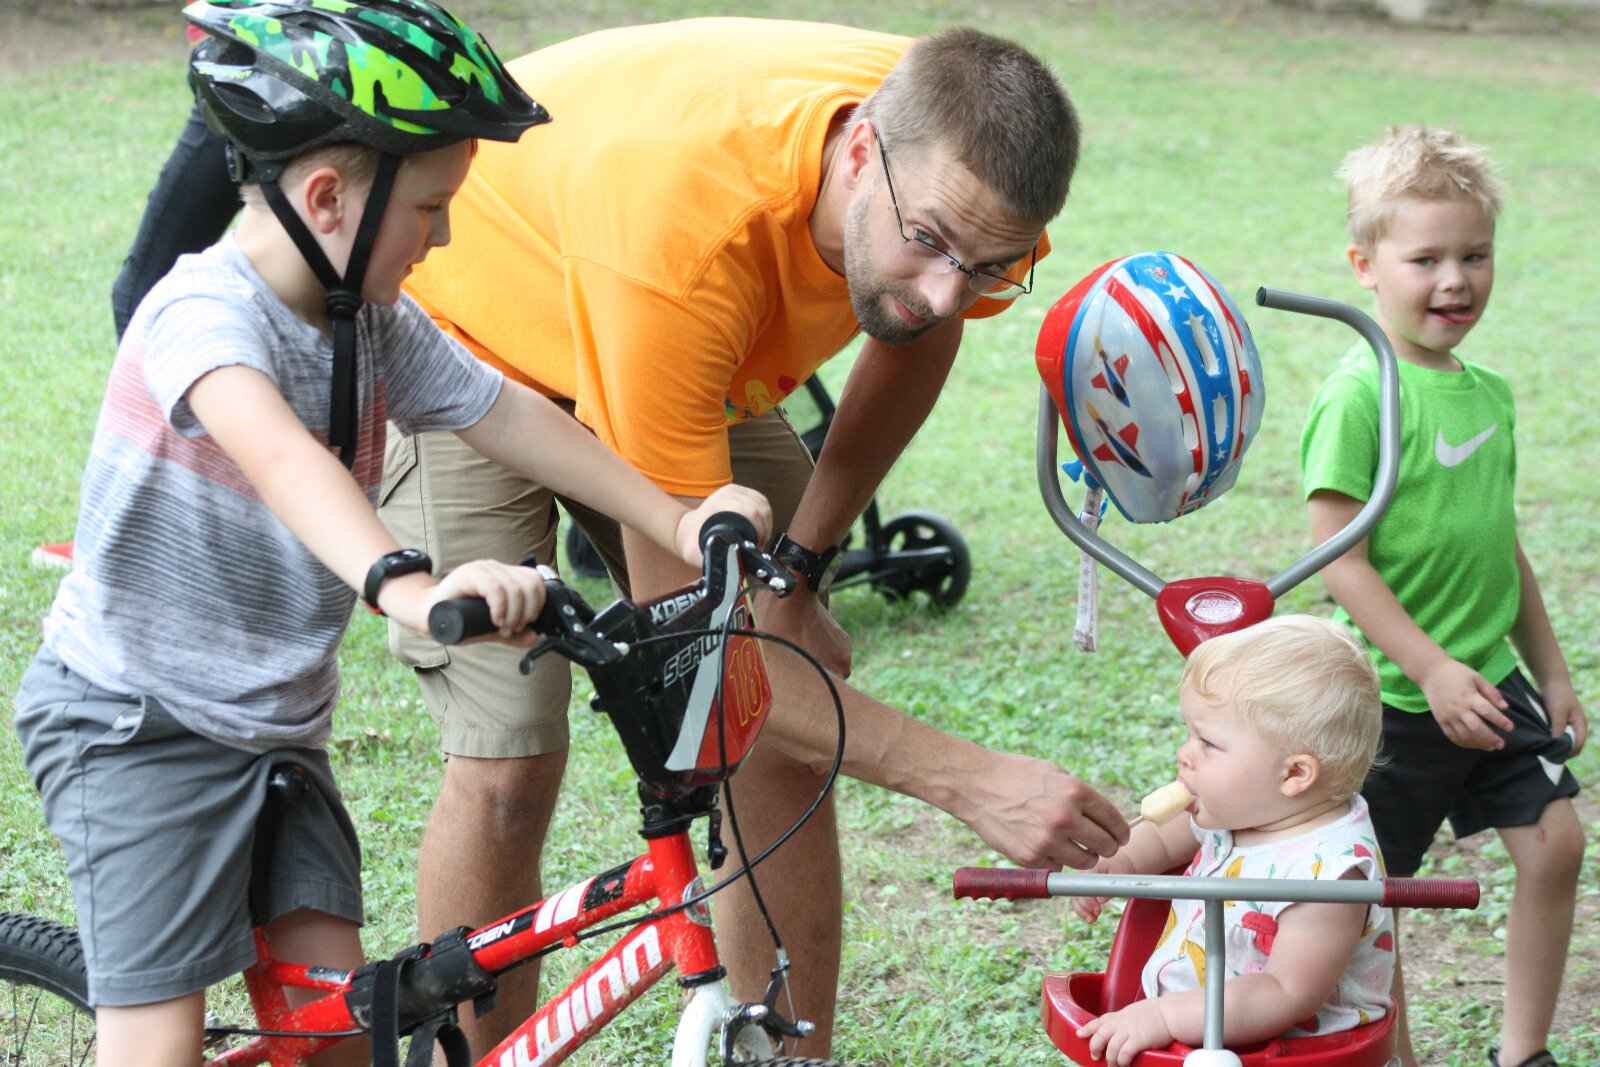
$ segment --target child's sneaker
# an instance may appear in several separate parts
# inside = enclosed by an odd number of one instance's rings
[[[70,568],[72,564],[74,541],[65,541],[60,543],[46,544],[35,548],[30,558],[33,566],[44,568]]]
[[[1505,1067],[1560,1067],[1559,1063],[1548,1050],[1542,1049],[1515,1065],[1505,1065]],[[1489,1058],[1491,1067],[1503,1067],[1498,1055],[1498,1049],[1491,1050]]]

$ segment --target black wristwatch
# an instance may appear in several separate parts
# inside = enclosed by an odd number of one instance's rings
[[[391,578],[418,572],[431,572],[432,562],[429,556],[419,549],[407,548],[385,554],[372,565],[367,574],[364,585],[363,598],[368,607],[379,616],[384,614],[378,603],[378,596],[383,584]]]
[[[825,592],[831,584],[843,560],[840,547],[834,544],[819,554],[799,544],[784,533],[778,536],[771,553],[774,558],[806,582],[808,588],[817,593]]]

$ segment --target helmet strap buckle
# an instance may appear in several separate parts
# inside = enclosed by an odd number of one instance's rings
[[[338,448],[341,460],[347,468],[352,468],[359,441],[359,391],[357,379],[355,317],[364,303],[360,295],[370,256],[402,158],[387,152],[382,154],[365,204],[343,278],[338,275],[299,214],[293,208],[276,180],[261,182],[260,187],[269,206],[327,292],[325,298],[333,334],[333,352],[328,429],[328,446]]]

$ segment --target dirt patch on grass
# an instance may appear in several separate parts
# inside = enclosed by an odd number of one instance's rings
[[[169,54],[176,74],[180,74],[187,50],[185,24],[177,4],[129,9],[98,9],[56,4],[25,5],[14,0],[0,0],[0,82],[17,82],[38,71],[66,64],[111,64],[121,62],[143,62]]]
[[[1600,35],[1600,0],[1575,0],[1570,4],[1545,0],[1493,3],[1481,14],[1456,27],[1403,25],[1369,13],[1310,10],[1303,5],[1265,0],[1077,0],[1066,5],[1068,12],[1114,7],[1118,19],[1156,18],[1232,27],[1267,28],[1274,37],[1302,40],[1320,37],[1371,39],[1415,45],[1405,54],[1421,66],[1436,70],[1441,62],[1458,64],[1464,77],[1480,73],[1467,58],[1452,59],[1431,45],[1436,39],[1464,34],[1547,42],[1564,50],[1593,44]],[[33,3],[29,0],[0,0],[0,82],[12,81],[30,71],[65,63],[140,61],[167,53],[180,63],[187,47],[185,25],[179,4],[164,2]],[[491,35],[507,56],[531,44],[626,20],[625,5],[616,2],[576,5],[560,0],[458,0],[457,12]],[[1536,48],[1503,51],[1495,55],[1497,73],[1516,72],[1538,80],[1580,83],[1600,94],[1600,79],[1591,63],[1541,63]],[[847,9],[819,12],[816,17],[850,21]],[[656,7],[649,18],[671,17]]]
[[[1473,912],[1434,913],[1430,920],[1407,922],[1402,929],[1408,995],[1420,1000],[1474,1002],[1496,1005],[1502,1000],[1505,981],[1503,945],[1503,911],[1497,907],[1483,907]],[[1591,789],[1574,797],[1574,806],[1589,845],[1580,886],[1564,981],[1551,1031],[1556,1037],[1596,1023],[1596,1005],[1600,1005],[1600,895],[1595,894],[1597,860],[1593,843],[1596,827],[1600,827],[1600,798]],[[1506,884],[1510,865],[1493,832],[1481,833],[1463,841],[1452,840],[1446,830],[1434,846],[1430,857],[1436,873],[1478,880],[1488,899],[1490,883]]]

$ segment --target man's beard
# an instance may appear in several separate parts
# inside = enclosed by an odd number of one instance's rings
[[[866,254],[870,243],[867,235],[866,212],[869,202],[864,197],[855,204],[847,215],[844,238],[844,258],[847,287],[853,311],[863,332],[875,339],[892,346],[906,345],[935,327],[943,324],[911,294],[878,280]],[[883,298],[887,293],[924,321],[921,325],[909,325],[892,310],[885,308]]]

